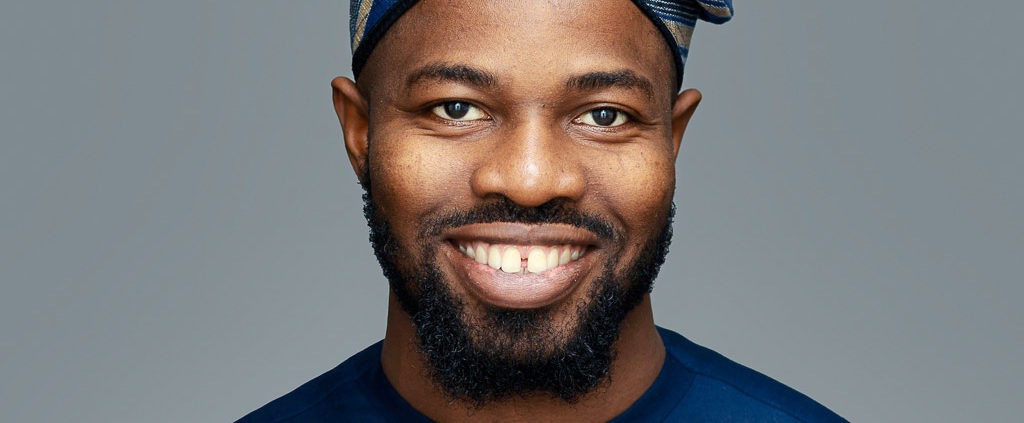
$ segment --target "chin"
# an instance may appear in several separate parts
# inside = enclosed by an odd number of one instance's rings
[[[440,390],[453,400],[476,406],[526,395],[545,395],[571,403],[608,382],[621,322],[646,296],[665,256],[671,236],[671,208],[661,233],[649,239],[627,264],[613,245],[629,245],[602,219],[584,215],[564,205],[526,209],[506,201],[470,211],[425,221],[417,239],[402,245],[388,221],[375,206],[367,190],[364,209],[371,231],[371,244],[400,307],[412,320],[420,354],[428,364],[427,371]],[[467,255],[467,250],[489,250],[496,245],[502,248],[502,263],[480,262],[477,254]],[[529,263],[529,255],[537,245],[545,254],[545,267]],[[508,248],[519,249],[519,263],[504,263]],[[567,249],[570,258],[560,263],[554,258]],[[546,228],[531,232],[522,228]]]

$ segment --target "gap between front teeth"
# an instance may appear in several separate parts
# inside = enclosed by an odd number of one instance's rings
[[[568,245],[558,246],[523,246],[492,244],[479,242],[457,244],[462,253],[478,262],[507,273],[540,273],[579,259],[582,255],[585,247]]]

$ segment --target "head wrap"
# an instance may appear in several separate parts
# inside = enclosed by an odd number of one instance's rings
[[[733,15],[732,0],[633,0],[640,10],[653,22],[675,53],[673,57],[677,72],[677,86],[680,85],[694,27],[698,19],[718,24],[728,21]],[[357,78],[372,50],[396,20],[417,2],[415,0],[350,0],[350,31],[353,56],[352,64],[354,74]]]

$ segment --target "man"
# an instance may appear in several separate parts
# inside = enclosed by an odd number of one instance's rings
[[[731,18],[731,3],[723,0],[553,0],[539,1],[365,0],[352,4],[353,65],[357,83],[342,77],[333,81],[334,99],[350,161],[363,187],[372,244],[391,288],[386,337],[329,372],[243,418],[243,422],[286,421],[842,421],[839,417],[805,396],[654,324],[649,293],[671,238],[675,160],[685,128],[701,97],[696,90],[679,91],[690,34],[696,17],[720,23]]]

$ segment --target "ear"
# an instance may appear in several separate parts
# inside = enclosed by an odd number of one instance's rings
[[[689,122],[702,98],[701,93],[694,89],[687,89],[678,95],[674,103],[672,111],[672,137],[674,158],[678,156],[679,151],[684,133]]]
[[[361,183],[366,173],[368,149],[368,103],[353,81],[344,77],[336,77],[332,82],[334,107],[342,129],[346,148],[352,167]]]

